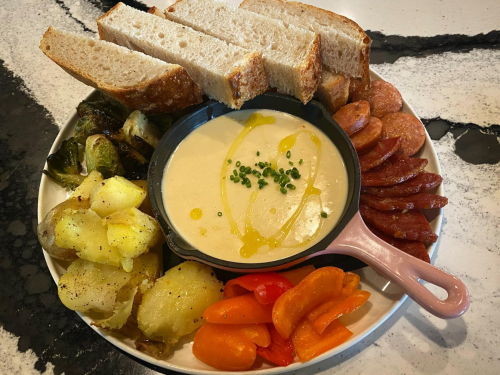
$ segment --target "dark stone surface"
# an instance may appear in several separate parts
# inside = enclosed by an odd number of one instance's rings
[[[393,63],[401,57],[409,56],[414,57],[424,57],[435,54],[439,54],[450,51],[457,52],[468,52],[474,49],[500,49],[500,31],[496,30],[485,34],[480,34],[472,36],[464,35],[450,35],[446,34],[429,37],[389,35],[374,31],[366,31],[372,40],[370,59],[370,63],[374,64],[389,63]]]
[[[434,119],[422,119],[430,136],[434,140],[440,140],[446,133],[450,132],[456,140],[455,145],[455,153],[463,160],[472,164],[497,164],[500,160],[500,145],[499,141],[500,131],[500,125],[491,125],[487,128],[483,128],[475,124],[467,123],[455,123],[438,118]]]

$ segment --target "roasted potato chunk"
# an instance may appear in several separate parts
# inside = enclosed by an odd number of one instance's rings
[[[81,199],[71,198],[56,206],[47,214],[42,222],[37,226],[37,233],[40,244],[49,255],[55,258],[67,261],[73,261],[77,259],[76,250],[72,247],[60,246],[55,243],[56,238],[55,233],[56,225],[63,215],[64,210],[69,209],[77,210],[80,209],[87,209],[90,207],[90,203],[88,199]]]
[[[146,192],[146,197],[141,205],[137,208],[141,211],[148,215],[153,216],[154,216],[148,193],[147,182],[146,180],[133,180],[132,183],[141,188]]]
[[[76,250],[76,255],[81,258],[98,263],[120,267],[122,258],[117,248],[108,244],[106,227],[103,225],[102,220],[95,212],[89,209],[81,209],[77,210],[71,209],[65,209],[55,227],[55,245],[63,248],[67,248]]]
[[[202,325],[202,315],[205,309],[223,297],[223,283],[217,280],[211,267],[192,261],[187,261],[167,271],[164,276],[156,281],[154,286],[146,292],[139,307],[137,319],[139,328],[149,339],[164,342],[167,349],[178,342],[179,338],[192,332]]]
[[[135,259],[132,272],[128,273],[121,269],[113,266],[100,264],[82,259],[73,262],[68,268],[66,273],[61,276],[58,285],[58,294],[63,304],[69,309],[82,312],[91,311],[110,313],[124,309],[128,311],[127,296],[131,288],[138,287],[146,291],[152,284],[158,273],[159,264],[157,255],[147,253]],[[123,304],[117,306],[117,294],[124,288],[128,288],[124,292]],[[122,318],[120,322],[126,320]]]
[[[79,187],[78,186],[69,198],[76,198],[89,200],[92,192],[95,186],[103,181],[103,177],[101,173],[97,171],[92,171],[85,179]]]
[[[147,195],[145,191],[131,182],[120,176],[116,176],[105,180],[94,187],[90,197],[91,209],[97,213],[100,217],[105,217],[115,212],[134,207],[137,208],[142,204]]]
[[[148,249],[154,246],[160,241],[161,235],[161,231],[159,226],[155,219],[143,213],[136,208],[131,208],[126,210],[116,212],[105,218],[104,220],[107,227],[107,238],[109,245],[117,247],[122,256],[128,258],[134,258],[148,251]]]

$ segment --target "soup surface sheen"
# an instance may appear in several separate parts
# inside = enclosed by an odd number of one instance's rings
[[[341,155],[331,140],[312,124],[289,114],[268,110],[245,110],[233,112],[209,121],[196,129],[182,141],[170,158],[166,166],[162,183],[162,194],[167,214],[176,231],[196,249],[211,256],[228,261],[251,263],[267,262],[282,259],[296,254],[314,245],[326,236],[339,221],[346,203],[348,190],[347,173]],[[258,177],[251,173],[244,176],[250,180],[251,187],[241,184],[242,177],[236,184],[230,177],[235,171],[239,176],[241,166],[248,166],[261,173],[265,170],[255,163],[266,163],[278,173],[281,167],[294,187],[285,187],[286,195],[272,175]],[[292,173],[285,172],[295,167],[301,177],[292,178]],[[259,189],[258,179],[269,183]]]

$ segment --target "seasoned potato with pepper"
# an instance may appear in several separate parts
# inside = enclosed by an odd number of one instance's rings
[[[106,313],[112,313],[116,306],[118,293],[125,287],[131,288],[138,287],[144,292],[151,286],[158,273],[159,263],[157,255],[147,253],[135,259],[132,272],[128,273],[121,269],[113,266],[100,264],[82,259],[73,262],[68,268],[66,273],[61,276],[58,285],[58,294],[63,304],[69,309],[82,312],[91,311]]]
[[[65,244],[56,245],[55,240],[56,242],[55,229],[56,225],[63,215],[63,212],[67,209],[72,209],[76,210],[81,209],[87,209],[90,207],[90,203],[88,199],[81,199],[73,198],[65,201],[56,206],[47,214],[42,222],[40,222],[37,228],[37,233],[40,243],[46,252],[51,256],[55,258],[67,261],[72,261],[77,259],[76,251],[74,247],[69,247]]]
[[[147,181],[145,180],[133,180],[132,183],[141,188],[146,192],[146,197],[141,205],[137,208],[141,211],[147,214],[147,215],[154,216],[148,193]]]
[[[165,342],[167,349],[178,342],[179,338],[192,332],[202,325],[202,315],[205,309],[223,297],[223,283],[218,281],[211,267],[192,261],[187,261],[167,271],[164,276],[156,281],[154,286],[146,292],[139,307],[137,319],[139,328],[148,339]]]
[[[134,258],[143,253],[147,252],[149,248],[153,247],[161,240],[161,231],[159,226],[155,219],[143,213],[136,208],[130,208],[130,209],[119,211],[112,214],[105,218],[104,221],[107,226],[107,240],[110,245],[117,247],[122,256],[128,258]]]
[[[85,199],[89,200],[92,192],[95,186],[103,181],[103,177],[101,173],[97,171],[92,171],[78,187],[74,191],[70,197],[71,198]]]
[[[119,267],[121,264],[122,257],[117,248],[108,244],[107,237],[107,230],[98,214],[89,209],[81,209],[77,210],[69,209],[65,209],[55,227],[55,245],[62,248],[75,249],[78,257],[91,261],[99,263]]]
[[[120,176],[116,176],[111,178],[107,179],[96,185],[92,192],[90,197],[91,209],[97,213],[100,217],[105,217],[115,212],[133,207],[137,208],[142,204],[147,195],[145,191],[131,182]]]

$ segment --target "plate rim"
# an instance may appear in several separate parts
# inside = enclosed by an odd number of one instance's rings
[[[262,369],[235,372],[231,371],[190,369],[186,367],[173,364],[163,360],[156,359],[128,345],[122,340],[91,324],[92,320],[85,314],[75,311],[78,315],[87,325],[110,343],[129,355],[154,366],[187,374],[219,375],[224,374],[251,374],[258,375],[263,374],[268,375],[296,371],[325,360],[334,356],[355,345],[381,326],[384,322],[398,310],[409,296],[403,293],[400,299],[374,323],[343,344],[332,349],[307,362],[295,362],[288,366],[284,367],[279,366]],[[79,117],[75,110],[65,124],[61,128],[50,149],[49,154],[53,153],[63,140],[67,139],[72,130],[71,125],[76,122]],[[42,210],[42,193],[48,183],[54,183],[42,173],[38,194],[37,205],[37,216],[38,224],[45,214]],[[42,248],[45,261],[52,278],[57,285],[60,277],[52,257]],[[431,138],[424,126],[426,138],[426,143],[434,157],[434,167],[438,174],[442,174],[439,158]],[[443,208],[439,208],[437,217],[436,229],[437,235],[441,234],[443,218]],[[409,113],[420,119],[413,109],[403,98],[403,106],[404,112]],[[431,259],[437,250],[440,240],[430,246],[428,252]],[[370,67],[371,79],[386,80]],[[88,100],[97,94],[98,90],[93,90],[84,100]],[[437,189],[438,195],[444,195],[443,183]],[[46,162],[43,167],[46,168]]]

